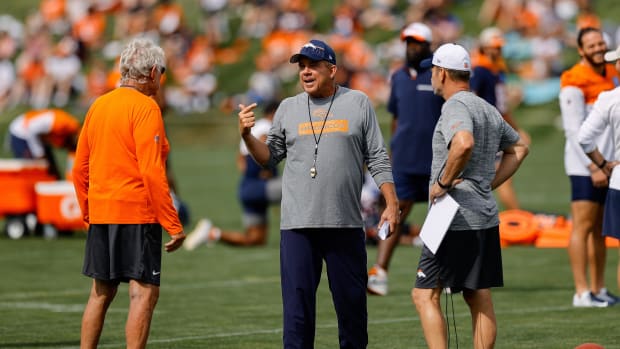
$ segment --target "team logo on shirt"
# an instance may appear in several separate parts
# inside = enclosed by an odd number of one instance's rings
[[[460,127],[463,123],[462,121],[459,121],[451,125],[450,129],[453,130],[455,130]]]
[[[160,139],[159,133],[158,135],[155,135],[154,138],[155,143],[158,144]]]
[[[327,120],[323,126],[323,121],[300,123],[298,127],[298,135],[312,135],[314,130],[314,134],[318,135],[321,131],[322,127],[323,129],[323,133],[348,133],[349,129],[348,120]]]
[[[416,87],[417,90],[420,91],[424,91],[433,92],[433,90],[432,85],[428,84],[418,84]]]

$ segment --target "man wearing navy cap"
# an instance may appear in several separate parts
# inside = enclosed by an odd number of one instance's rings
[[[335,85],[336,57],[332,48],[323,41],[311,39],[289,61],[298,65],[300,83],[304,91],[283,101],[278,108],[266,144],[251,135],[251,129],[255,123],[254,109],[257,104],[239,105],[239,131],[248,149],[258,164],[272,166],[287,158],[282,178],[280,262],[283,305],[283,336],[284,348],[314,348],[316,293],[321,277],[323,260],[326,264],[329,284],[338,320],[340,348],[366,348],[368,342],[367,327],[366,270],[367,260],[360,200],[364,167],[367,167],[386,199],[386,208],[381,216],[380,225],[385,222],[393,232],[398,222],[398,202],[394,188],[390,163],[375,113],[367,96],[362,92]]]
[[[468,52],[460,45],[449,43],[438,48],[432,58],[421,62],[422,66],[432,66],[431,82],[434,92],[445,99],[441,115],[437,123],[432,140],[433,155],[429,193],[429,202],[433,205],[445,195],[449,195],[460,205],[435,255],[426,245],[422,250],[416,274],[415,287],[412,292],[412,298],[418,312],[427,344],[430,349],[448,347],[446,322],[442,314],[440,301],[442,290],[448,287],[452,293],[461,292],[470,310],[473,332],[473,349],[494,348],[497,328],[490,287],[503,287],[503,275],[499,234],[498,209],[492,191],[515,173],[528,152],[528,147],[520,138],[518,133],[504,120],[496,108],[469,90],[471,63]],[[503,154],[496,171],[495,156],[500,149]]]

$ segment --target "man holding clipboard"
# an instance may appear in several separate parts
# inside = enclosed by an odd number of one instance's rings
[[[458,206],[447,231],[438,230],[429,232],[423,227],[423,242],[431,234],[445,234],[434,254],[425,242],[418,266],[415,287],[412,292],[412,298],[420,317],[427,345],[430,349],[447,347],[447,328],[441,310],[440,298],[443,288],[450,288],[452,293],[461,292],[471,311],[474,344],[475,349],[494,348],[497,329],[490,288],[503,286],[503,276],[499,232],[499,222],[497,205],[492,191],[514,174],[528,153],[528,146],[521,141],[518,133],[505,122],[496,108],[469,91],[469,83],[471,64],[468,52],[460,45],[449,43],[438,48],[433,57],[422,62],[423,66],[432,66],[432,84],[434,93],[444,98],[445,102],[433,138],[433,159],[431,169],[431,181],[429,193],[430,215],[434,209],[442,209],[444,203],[452,198]],[[503,152],[499,168],[495,169],[495,158],[499,151]],[[428,217],[425,225],[433,226]]]

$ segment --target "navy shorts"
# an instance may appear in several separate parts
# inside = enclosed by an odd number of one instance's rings
[[[474,290],[503,286],[503,272],[499,234],[499,226],[490,228],[478,230],[448,231],[435,255],[424,245],[416,273],[415,287],[424,289],[443,288],[449,287],[452,292],[459,292],[465,289]]]
[[[424,202],[428,201],[430,176],[426,175],[412,174],[393,172],[393,174],[397,197],[401,200],[416,202]]]
[[[162,246],[162,227],[158,224],[90,224],[87,236],[83,269],[82,273],[94,279],[118,283],[136,280],[149,284],[160,285]]]
[[[569,176],[571,185],[571,201],[591,201],[596,202],[600,204],[604,204],[607,193],[607,187],[603,188],[597,188],[593,186],[592,181],[590,176]]]
[[[620,209],[620,190],[610,189],[609,188],[608,192],[604,210],[603,235],[613,237],[620,240],[620,216],[618,213]]]
[[[268,215],[268,208],[270,203],[267,197],[266,181],[259,179],[244,179],[239,188],[239,198],[243,211],[243,223],[245,227],[267,223]]]
[[[14,157],[24,159],[32,159],[33,157],[27,142],[26,140],[19,138],[13,135],[10,135],[10,147]]]

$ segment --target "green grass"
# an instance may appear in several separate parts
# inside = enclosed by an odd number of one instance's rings
[[[181,251],[164,255],[161,296],[152,325],[149,348],[281,348],[281,311],[278,252],[278,207],[270,211],[272,222],[268,244],[263,248],[236,249],[221,245],[192,252]],[[0,348],[77,348],[79,343],[80,319],[92,281],[80,274],[85,235],[79,234],[54,241],[32,238],[15,241],[0,237]],[[609,348],[619,347],[620,334],[614,326],[618,319],[618,309],[573,309],[570,305],[573,289],[567,253],[564,249],[538,249],[527,247],[511,247],[503,250],[506,287],[493,291],[499,326],[497,348],[572,348],[583,342],[597,342]],[[166,116],[172,148],[171,159],[181,196],[190,206],[193,223],[202,216],[207,216],[224,229],[237,229],[241,226],[240,209],[236,196],[238,173],[234,164],[239,140],[235,115],[225,115],[215,112],[208,115]],[[546,105],[516,109],[515,118],[532,136],[531,154],[515,177],[514,183],[523,207],[532,211],[568,214],[569,186],[563,168],[563,133],[555,126],[559,112],[557,102]],[[410,303],[410,294],[420,249],[402,246],[397,250],[390,269],[390,295],[382,298],[369,297],[369,348],[425,348],[418,316]],[[337,341],[337,326],[326,279],[319,288],[316,348],[335,348]],[[124,284],[109,311],[100,348],[124,348],[124,324],[127,313],[127,288]],[[237,92],[243,90],[251,68],[249,53],[241,64],[219,69],[222,91]],[[460,296],[454,295],[454,311],[460,347],[471,348],[470,322],[467,309]],[[456,10],[468,14],[464,21],[467,34],[476,33],[478,29],[474,20],[480,1],[460,1]],[[4,3],[2,12],[21,14],[38,5],[39,0],[24,0]],[[606,275],[609,287],[616,291],[617,250],[609,250]],[[610,1],[600,1],[595,4],[606,19],[618,18],[620,8]],[[322,27],[328,25],[329,2],[311,2]],[[188,22],[194,27],[199,19],[195,0],[182,0],[183,4],[194,10],[188,12]],[[0,134],[3,135],[8,121],[23,109],[0,113]],[[376,110],[387,140],[389,117],[383,106]],[[425,207],[417,205],[410,220],[420,223],[425,215]],[[375,260],[376,248],[368,247],[369,265]],[[84,111],[72,110],[81,117]],[[9,156],[0,149],[0,156]]]
[[[281,308],[279,282],[277,234],[272,234],[268,247],[237,249],[219,245],[190,252],[183,250],[164,256],[161,295],[152,324],[149,348],[281,348]],[[90,279],[80,275],[84,241],[83,234],[54,241],[30,239],[0,242],[0,273],[5,281],[0,290],[0,348],[78,348],[81,313],[89,291]],[[506,286],[493,292],[499,323],[497,348],[572,348],[580,343],[592,341],[613,349],[620,341],[620,335],[613,325],[618,320],[618,309],[575,309],[571,307],[572,285],[566,253],[561,249],[544,250],[527,247],[512,247],[503,250]],[[369,297],[369,348],[398,348],[425,347],[418,317],[410,301],[409,294],[420,249],[401,246],[394,259],[390,276],[390,294],[386,297]],[[127,285],[122,285],[115,301],[110,308],[101,340],[101,348],[124,348],[124,325],[128,306]],[[316,348],[335,348],[337,341],[337,326],[326,279],[319,286]],[[454,295],[454,314],[460,347],[471,347],[470,322],[467,309],[460,295]],[[611,251],[608,265],[608,279],[613,280],[615,253]],[[375,255],[375,249],[369,246],[369,258]]]

